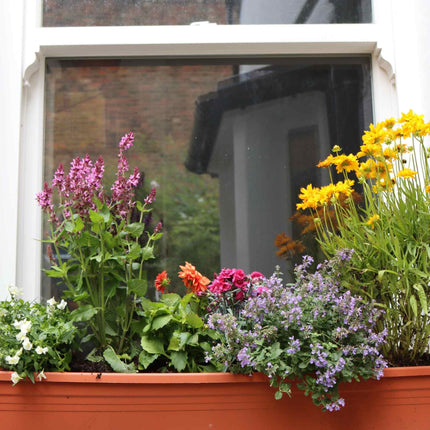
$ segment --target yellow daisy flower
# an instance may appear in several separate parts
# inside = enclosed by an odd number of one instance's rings
[[[410,170],[412,169],[406,168],[398,172],[396,176],[399,177],[400,177],[407,179],[412,178],[419,172],[415,171]]]

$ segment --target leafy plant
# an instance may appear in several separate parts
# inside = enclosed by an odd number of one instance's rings
[[[207,327],[199,314],[202,306],[199,297],[192,293],[188,293],[182,298],[176,294],[162,294],[160,302],[153,302],[146,299],[141,300],[142,310],[138,312],[145,324],[142,330],[141,344],[142,350],[139,356],[139,368],[145,370],[149,368],[164,371],[208,372],[217,370],[217,363],[207,363],[205,353],[210,351],[213,339],[217,338],[217,333]]]
[[[0,302],[0,366],[4,369],[13,371],[11,378],[14,384],[27,377],[34,383],[35,377],[40,380],[45,378],[44,371],[60,371],[69,370],[69,364],[71,360],[71,345],[74,340],[76,329],[72,322],[65,301],[58,303],[53,299],[48,300],[46,305],[25,301],[19,298],[19,291],[14,287],[8,287],[11,295],[11,300]]]
[[[208,319],[208,326],[219,331],[224,335],[208,356],[225,364],[225,370],[235,373],[245,373],[262,372],[269,377],[271,385],[278,388],[274,398],[280,399],[283,393],[291,394],[291,380],[297,381],[298,387],[311,396],[314,403],[326,410],[336,410],[344,405],[344,399],[340,398],[338,388],[339,382],[362,378],[380,377],[386,364],[378,349],[384,341],[384,333],[375,333],[375,326],[382,312],[344,289],[339,285],[339,276],[349,263],[353,251],[343,251],[330,261],[320,265],[315,273],[306,272],[313,262],[312,257],[305,257],[302,265],[295,267],[296,280],[294,284],[285,285],[277,272],[269,279],[258,278],[257,285],[265,288],[258,294],[251,294],[239,305],[242,309],[239,313],[230,307],[226,309],[219,307]]]
[[[83,160],[78,157],[72,161],[70,171],[66,176],[60,163],[50,186],[44,183],[44,190],[36,196],[42,208],[48,215],[51,227],[51,237],[46,241],[55,248],[55,256],[51,255],[52,268],[46,271],[48,276],[61,279],[66,288],[64,296],[77,304],[78,308],[71,313],[75,322],[87,322],[92,330],[82,341],[93,343],[96,350],[94,358],[103,353],[108,363],[113,351],[117,357],[133,358],[134,349],[131,328],[138,300],[146,295],[147,285],[144,263],[155,258],[153,250],[154,243],[161,237],[161,223],[151,232],[145,230],[145,216],[151,212],[150,206],[155,198],[155,187],[142,203],[134,200],[134,192],[140,181],[140,174],[137,169],[127,177],[128,163],[124,153],[133,145],[134,135],[130,133],[123,137],[119,145],[118,161],[116,179],[111,188],[111,197],[106,193],[102,184],[104,165],[101,157],[93,164],[87,155]],[[66,252],[67,258],[61,256]]]
[[[379,331],[387,330],[387,343],[382,347],[384,354],[392,365],[415,365],[420,363],[429,351],[430,253],[430,182],[429,149],[424,139],[430,132],[430,123],[425,123],[423,117],[410,111],[396,120],[392,118],[370,127],[363,137],[363,144],[357,154],[343,155],[339,147],[333,148],[334,155],[330,155],[318,166],[342,173],[345,180],[319,188],[309,186],[301,190],[299,209],[310,211],[314,219],[321,248],[327,256],[332,256],[341,248],[351,248],[355,250],[350,263],[350,270],[344,274],[343,282],[370,301],[376,300],[385,312],[384,318],[378,322]],[[354,175],[363,189],[364,202],[359,206],[351,197],[354,183]],[[334,213],[335,224],[330,217],[329,213]]]

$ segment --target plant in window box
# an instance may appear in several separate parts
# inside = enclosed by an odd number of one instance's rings
[[[71,348],[76,332],[76,328],[71,320],[70,314],[63,299],[59,304],[52,298],[44,305],[38,303],[25,301],[19,297],[20,293],[16,287],[9,287],[11,299],[0,302],[0,366],[6,370],[12,370],[11,379],[14,384],[27,377],[34,382],[36,378],[41,381],[45,376],[44,371],[61,371],[70,370],[69,365],[72,357]]]
[[[339,248],[354,248],[347,271],[342,274],[342,283],[371,302],[375,300],[386,313],[378,322],[378,330],[387,332],[387,343],[381,347],[391,366],[414,366],[428,363],[430,334],[429,326],[430,232],[430,179],[429,150],[424,137],[430,134],[430,123],[426,123],[422,117],[410,111],[396,120],[392,118],[370,127],[363,135],[363,143],[358,154],[343,155],[338,145],[332,149],[334,153],[318,165],[323,168],[334,169],[344,176],[344,180],[319,188],[309,186],[301,190],[299,209],[310,211],[315,221],[319,242],[324,253],[333,257]],[[364,202],[359,206],[351,197],[352,188],[356,180],[363,189]],[[336,225],[330,220],[329,213],[335,213]]]
[[[235,269],[224,269],[209,287],[212,292],[212,312],[209,318],[209,326],[223,333],[223,337],[213,348],[209,356],[225,364],[225,369],[231,372],[249,374],[260,372],[268,376],[271,385],[277,388],[275,398],[280,399],[283,393],[291,394],[291,381],[295,381],[300,389],[311,395],[313,402],[325,410],[337,410],[344,405],[344,399],[339,395],[338,386],[342,382],[375,377],[379,379],[386,364],[378,349],[384,343],[384,334],[375,333],[375,325],[381,315],[381,311],[357,298],[340,286],[338,279],[351,257],[353,251],[343,251],[330,261],[319,265],[315,272],[307,272],[313,261],[311,257],[305,257],[303,263],[295,268],[296,282],[285,286],[278,272],[268,280],[259,274],[245,277]]]
[[[72,161],[70,171],[66,174],[61,163],[58,167],[51,184],[45,183],[43,191],[37,195],[37,199],[44,212],[48,215],[51,231],[50,238],[46,241],[55,251],[56,258],[51,258],[51,269],[45,271],[48,276],[60,279],[65,286],[64,297],[77,305],[71,314],[73,321],[89,326],[89,330],[81,336],[80,343],[94,346],[86,358],[94,362],[106,362],[117,372],[136,372],[138,368],[146,368],[155,356],[147,356],[157,350],[161,355],[161,345],[153,339],[151,349],[148,329],[158,334],[169,329],[179,310],[188,314],[184,320],[176,321],[176,326],[185,325],[197,330],[200,317],[194,312],[192,324],[190,307],[197,306],[198,298],[193,299],[189,296],[178,303],[171,298],[166,298],[160,303],[152,303],[145,298],[147,287],[145,263],[155,258],[154,245],[162,236],[160,222],[153,231],[148,231],[146,220],[151,211],[150,206],[155,199],[156,191],[154,187],[143,202],[135,201],[135,190],[142,178],[136,167],[132,174],[128,175],[129,165],[124,153],[133,146],[134,134],[130,132],[121,139],[119,146],[116,180],[110,188],[110,195],[106,192],[103,183],[104,163],[101,157],[93,164],[88,155],[82,159],[78,157]],[[188,366],[182,364],[186,351],[178,350],[167,357],[167,367],[182,370]],[[68,255],[67,259],[61,259],[62,252]],[[193,368],[198,365],[192,360]]]

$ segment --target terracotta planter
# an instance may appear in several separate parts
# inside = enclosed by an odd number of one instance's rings
[[[343,385],[340,390],[348,405],[339,412],[322,412],[312,404],[311,400],[295,389],[292,397],[276,401],[265,377],[259,374],[252,377],[226,374],[105,374],[47,373],[47,380],[39,383],[22,382],[13,387],[10,381],[10,372],[0,372],[0,421],[2,430],[101,429],[197,430],[206,429],[234,430],[272,429],[295,429],[332,430],[350,428],[356,430],[364,429],[417,430],[430,429],[430,367],[394,368],[386,370],[386,376],[380,381],[368,381]]]

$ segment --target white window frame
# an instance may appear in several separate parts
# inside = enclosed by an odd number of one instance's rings
[[[0,184],[0,192],[5,191],[7,212],[0,215],[2,227],[9,226],[5,238],[0,244],[0,261],[5,263],[6,270],[0,273],[0,299],[6,295],[6,284],[15,284],[24,289],[26,299],[38,299],[40,291],[41,249],[41,211],[35,200],[35,194],[41,189],[43,173],[45,59],[49,57],[72,58],[124,57],[131,58],[204,58],[241,57],[336,56],[367,55],[371,57],[374,117],[376,121],[399,114],[398,91],[395,86],[394,47],[392,9],[399,0],[373,0],[373,24],[253,25],[134,26],[130,27],[79,27],[41,28],[42,0],[2,0],[0,11],[12,14],[6,19],[0,19],[0,36],[10,33],[22,37],[9,46],[6,40],[6,54],[14,60],[6,66],[13,78],[0,85],[10,103],[0,111],[6,118],[4,126],[0,131],[2,142],[8,141],[8,154],[4,154],[5,144],[1,143],[5,169],[2,174],[10,185]],[[424,0],[413,0],[420,3]]]

